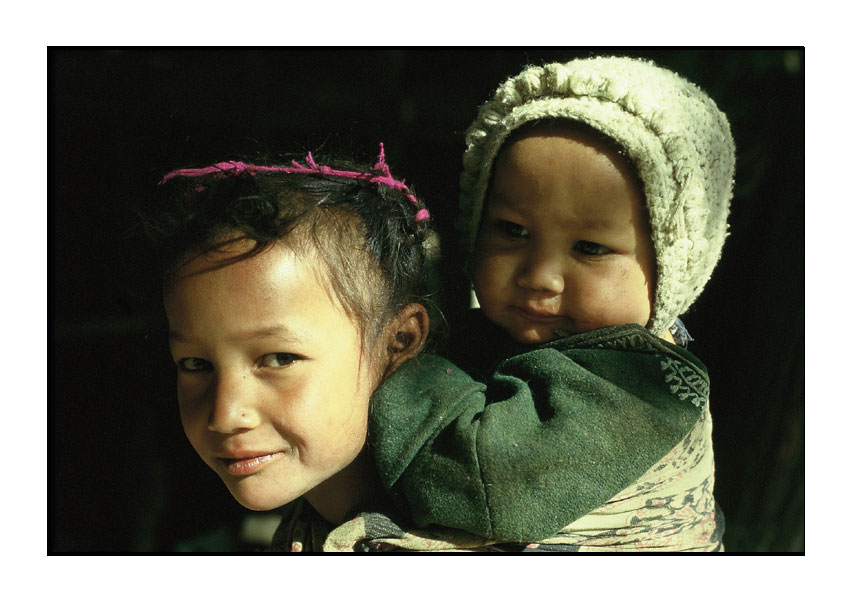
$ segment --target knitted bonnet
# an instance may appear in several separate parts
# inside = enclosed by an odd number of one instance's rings
[[[611,57],[600,57],[530,68],[501,84],[491,101],[483,105],[467,132],[461,183],[459,226],[465,236],[466,252],[471,257],[494,162],[506,137],[518,127],[532,120],[558,118],[583,122],[618,142],[635,166],[644,188],[656,257],[657,273],[655,297],[648,330],[660,336],[694,301],[702,291],[718,261],[727,232],[727,220],[733,184],[735,151],[727,118],[704,92],[678,75],[645,60]]]

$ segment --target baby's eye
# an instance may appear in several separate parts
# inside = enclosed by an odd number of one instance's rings
[[[575,251],[583,255],[593,256],[600,255],[604,255],[612,252],[612,250],[606,246],[588,241],[581,240],[576,243],[573,248]]]
[[[524,227],[511,221],[503,220],[496,220],[494,225],[497,230],[504,235],[510,238],[521,238],[523,239],[528,237],[528,230]]]
[[[189,357],[180,359],[176,362],[178,369],[184,372],[197,372],[210,370],[213,366],[208,361],[198,358]]]
[[[276,368],[289,366],[300,359],[298,355],[287,353],[270,353],[261,357],[260,364],[265,367]]]

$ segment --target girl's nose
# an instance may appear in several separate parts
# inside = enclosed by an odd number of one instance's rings
[[[223,433],[234,433],[255,428],[260,422],[260,418],[254,404],[256,395],[252,387],[252,380],[250,375],[217,375],[211,402],[208,423],[208,430]]]
[[[564,271],[562,263],[556,254],[532,253],[521,268],[517,278],[517,284],[524,289],[556,295],[563,293],[564,289]]]

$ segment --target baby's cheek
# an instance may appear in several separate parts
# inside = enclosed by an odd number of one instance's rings
[[[651,312],[654,294],[653,289],[653,283],[639,266],[635,265],[632,269],[628,270],[624,276],[624,280],[628,281],[627,294],[624,299],[629,305],[627,312],[633,316],[629,322],[634,322],[644,326],[648,323]]]
[[[569,297],[573,312],[591,315],[597,314],[609,305],[615,298],[613,286],[604,279],[594,278],[581,278],[565,285],[565,292]]]
[[[512,267],[507,261],[492,257],[488,257],[476,263],[473,272],[473,284],[479,304],[485,310],[497,305],[507,294],[510,289]]]
[[[584,323],[582,330],[587,330],[635,322],[645,313],[648,320],[648,310],[644,311],[645,304],[638,298],[637,303],[633,294],[628,287],[623,287],[622,279],[616,276],[608,279],[586,279],[570,292],[570,313],[577,322]]]

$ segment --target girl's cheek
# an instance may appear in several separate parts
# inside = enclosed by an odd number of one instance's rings
[[[207,395],[207,385],[199,379],[186,379],[179,376],[177,388],[177,401],[181,421],[187,434],[192,430],[206,429],[209,417],[210,407]]]
[[[198,452],[202,456],[201,451],[198,447],[200,440],[200,435],[207,431],[208,419],[208,414],[201,413],[197,405],[180,404],[180,417],[183,430],[190,443]]]
[[[180,377],[178,380],[177,393],[178,405],[180,409],[181,413],[185,413],[189,414],[203,403],[204,393],[204,389],[201,384],[194,382],[188,382]]]
[[[276,382],[271,384],[266,392],[273,401],[274,406],[278,409],[304,410],[309,411],[316,407],[321,408],[321,401],[318,396],[312,394],[310,380],[305,378],[294,378],[291,374],[282,376]]]

